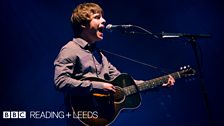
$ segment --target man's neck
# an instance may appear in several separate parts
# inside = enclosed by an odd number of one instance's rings
[[[97,41],[93,41],[90,37],[85,34],[84,35],[82,34],[81,33],[80,38],[84,39],[87,43],[91,45],[95,43]]]

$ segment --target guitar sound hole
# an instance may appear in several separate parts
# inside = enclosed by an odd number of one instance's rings
[[[114,95],[114,102],[116,103],[120,103],[124,101],[125,99],[125,94],[123,90],[121,90],[123,89],[119,87],[115,87],[116,91]]]

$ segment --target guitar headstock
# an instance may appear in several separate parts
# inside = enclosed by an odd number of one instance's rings
[[[190,65],[188,65],[186,66],[180,67],[180,71],[179,72],[181,77],[187,77],[192,76],[196,74],[196,70],[190,67]]]

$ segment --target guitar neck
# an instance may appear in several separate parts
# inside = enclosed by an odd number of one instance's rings
[[[143,91],[149,89],[151,89],[160,85],[162,85],[162,84],[167,82],[169,75],[171,75],[174,79],[178,79],[182,77],[181,76],[179,72],[173,72],[175,73],[171,73],[171,74],[160,77],[150,80],[144,82],[139,84],[137,84],[138,89],[137,91],[135,85],[132,85],[124,88],[124,90],[126,94],[126,95],[130,95],[138,92],[139,91]]]

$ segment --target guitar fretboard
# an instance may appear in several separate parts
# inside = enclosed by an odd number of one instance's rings
[[[123,89],[126,94],[126,95],[130,95],[138,92],[139,91],[143,91],[149,89],[151,89],[155,87],[164,84],[162,83],[166,83],[169,75],[165,75],[165,76],[160,77],[150,80],[144,82],[139,84],[137,84],[137,88],[136,90],[136,85],[126,86],[128,87],[123,88]],[[179,72],[177,72],[169,74],[175,79],[181,78],[181,76]]]

